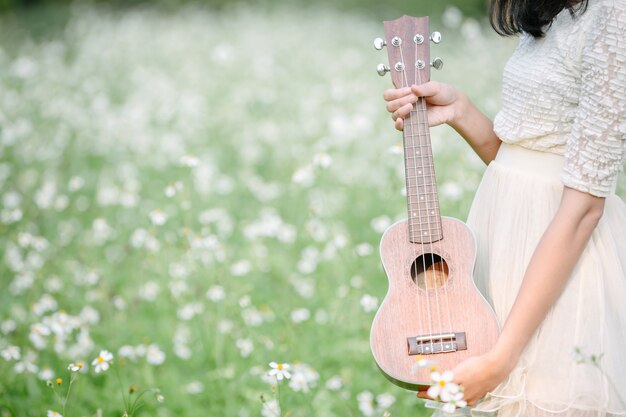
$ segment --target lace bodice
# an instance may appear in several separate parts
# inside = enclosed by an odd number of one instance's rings
[[[566,186],[598,196],[607,196],[613,191],[626,154],[626,0],[590,0],[588,9],[582,16],[572,17],[566,8],[555,19],[544,38],[536,39],[527,34],[521,35],[519,45],[505,66],[502,91],[502,108],[495,117],[494,130],[502,141],[533,149],[565,155],[565,163],[561,178]]]

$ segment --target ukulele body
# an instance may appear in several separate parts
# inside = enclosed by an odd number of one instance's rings
[[[371,349],[377,365],[386,377],[395,384],[411,390],[426,390],[431,383],[429,367],[418,368],[417,374],[412,372],[418,356],[432,360],[442,370],[451,370],[459,363],[467,358],[485,353],[495,344],[500,330],[492,308],[477,289],[472,278],[476,252],[475,240],[471,231],[463,222],[453,218],[441,217],[443,238],[435,242],[422,244],[410,242],[407,220],[396,222],[386,230],[380,242],[380,253],[383,266],[389,281],[388,291],[373,321],[370,336]]]

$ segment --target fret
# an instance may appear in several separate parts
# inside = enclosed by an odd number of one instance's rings
[[[437,236],[441,236],[443,231],[439,230],[438,230],[433,233],[432,232],[432,231],[425,232],[422,230],[417,231],[415,230],[409,230],[409,234],[412,236],[416,236],[423,237],[427,236],[430,237]]]
[[[410,195],[406,195],[412,197],[412,201],[409,201],[409,205],[414,204],[420,204],[425,202],[428,203],[434,202],[438,202],[437,195],[437,194],[433,192],[434,193],[429,193],[427,196],[414,194]]]
[[[412,230],[414,233],[417,229],[420,233],[420,235],[425,235],[425,233],[427,233],[431,235],[434,233],[432,232],[439,233],[442,231],[442,227],[427,227],[423,225],[415,224],[410,224],[409,226]]]
[[[417,204],[421,202],[434,202],[438,201],[437,197],[437,193],[433,191],[433,192],[428,193],[428,194],[425,198],[423,194],[414,194],[416,193],[410,194],[406,193],[408,197],[411,197],[412,202]],[[408,202],[411,203],[411,201]]]
[[[435,209],[434,207],[432,208],[427,208],[411,210],[407,210],[408,213],[410,213],[410,218],[413,219],[417,219],[422,218],[422,219],[430,217],[439,217],[439,208]]]
[[[406,172],[410,169],[406,169],[405,172],[408,175],[409,174],[416,174],[418,175],[414,175],[408,176],[405,178],[412,179],[424,179],[424,180],[428,179],[432,179],[436,178],[436,174],[433,172],[422,172],[419,170],[421,172]],[[415,168],[409,168],[413,171],[415,171]]]
[[[408,210],[408,212],[412,213],[416,213],[418,214],[411,217],[423,216],[423,217],[436,215],[439,211],[439,207],[432,207],[430,208],[419,208],[412,210]],[[421,212],[428,212],[422,214]]]
[[[420,204],[429,203],[438,203],[439,201],[436,194],[431,194],[431,198],[421,198],[424,196],[420,196],[417,198],[412,198],[409,202],[409,208],[413,205],[415,205],[419,206]],[[427,208],[433,209],[436,207],[428,207]]]
[[[436,184],[432,183],[422,184],[424,183],[415,184],[409,183],[411,184],[406,184],[405,189],[408,194],[412,194],[413,196],[417,195],[426,194],[437,194],[437,189]]]
[[[428,177],[432,178],[436,178],[435,177],[434,173],[426,174],[424,174],[420,173],[419,175],[411,176],[407,176],[406,179],[419,179]]]
[[[422,232],[428,231],[430,233],[434,231],[441,231],[442,228],[439,222],[433,221],[434,222],[424,223],[425,222],[417,223],[409,223],[410,227],[419,229]]]
[[[421,165],[413,164],[408,164],[410,165],[405,165],[405,171],[408,170],[418,170],[416,169],[423,170],[427,170],[430,175],[431,173],[431,175],[435,173],[433,164],[425,164]]]

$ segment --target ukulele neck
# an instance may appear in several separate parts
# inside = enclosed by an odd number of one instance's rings
[[[414,109],[405,120],[403,134],[408,221],[409,233],[409,240],[414,243],[431,243],[443,239],[441,220],[430,137],[424,98],[419,98]]]

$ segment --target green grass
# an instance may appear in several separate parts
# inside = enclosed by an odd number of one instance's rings
[[[128,387],[158,388],[165,399],[161,404],[150,394],[139,414],[163,416],[255,416],[276,393],[262,378],[270,361],[308,364],[320,377],[305,393],[280,385],[283,416],[361,416],[357,396],[364,391],[396,397],[389,409],[393,416],[428,415],[413,395],[393,386],[379,373],[369,352],[368,335],[373,314],[359,306],[363,294],[383,298],[387,284],[376,249],[381,233],[372,227],[372,220],[404,218],[402,157],[389,151],[402,141],[384,109],[382,94],[391,81],[377,77],[374,66],[387,59],[371,47],[373,38],[382,34],[381,23],[367,16],[327,10],[231,8],[218,13],[192,7],[165,13],[147,7],[119,12],[76,5],[45,34],[31,19],[42,19],[38,13],[3,18],[0,31],[0,185],[2,200],[0,284],[0,350],[19,345],[22,359],[31,350],[36,372],[15,372],[16,361],[0,359],[0,416],[42,416],[49,410],[62,411],[52,389],[38,375],[46,366],[65,381],[54,390],[64,394],[70,379],[67,364],[81,360],[89,364],[103,348],[116,355],[111,369],[98,375],[91,368],[74,382],[64,416],[122,416]],[[491,116],[497,111],[501,68],[515,41],[498,39],[470,18],[459,29],[433,23],[447,39],[432,52],[445,58],[446,69],[432,77],[460,86]],[[439,184],[449,192],[442,193],[442,214],[464,219],[483,168],[466,144],[448,127],[432,129]],[[99,320],[88,322],[83,311],[80,325],[62,337],[46,336],[40,350],[29,339],[31,327],[62,311],[77,318],[86,305],[96,310]],[[161,365],[148,364],[146,358],[121,358],[120,347],[156,345],[167,356]],[[214,303],[204,293],[216,284],[224,288],[225,299]],[[41,314],[36,307],[45,293],[57,302]],[[157,209],[168,215],[164,225],[154,225],[149,216]],[[236,341],[249,339],[254,347],[247,357],[242,355]],[[297,324],[290,315],[304,307],[311,317]],[[239,277],[233,267],[246,260],[250,270]],[[22,215],[19,221],[9,222],[14,200]],[[165,189],[176,181],[181,185],[175,195],[166,197]],[[28,244],[34,236],[48,243],[44,249]],[[180,162],[188,154],[198,159],[194,167]],[[338,389],[325,385],[333,376],[342,383]],[[373,251],[362,256],[354,249],[360,245]],[[292,180],[297,173],[310,178],[302,183]],[[329,165],[319,164],[325,154],[333,160]]]

